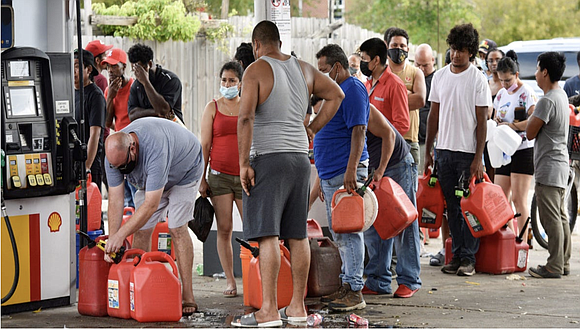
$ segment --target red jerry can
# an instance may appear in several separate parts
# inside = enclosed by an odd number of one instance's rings
[[[320,237],[310,239],[311,261],[308,276],[307,288],[308,296],[315,297],[326,295],[336,292],[341,285],[340,275],[342,262],[340,256],[338,248],[328,237]]]
[[[309,239],[314,238],[320,238],[324,237],[322,229],[319,223],[314,219],[308,219],[307,222],[307,231],[308,237]]]
[[[397,235],[401,232],[417,219],[417,210],[404,191],[394,180],[389,177],[383,177],[374,187],[373,191],[378,201],[378,212],[377,217],[373,225],[379,235],[383,240],[391,238]]]
[[[346,189],[338,189],[334,194],[332,199],[331,206],[332,228],[335,233],[348,233],[359,232],[363,229],[365,222],[365,215],[364,202],[363,198],[354,191],[352,191],[352,195],[348,194]]]
[[[429,228],[429,230],[428,234],[429,238],[438,238],[440,234],[440,228],[435,228],[437,229],[431,228]]]
[[[100,316],[107,316],[108,296],[108,276],[111,264],[104,260],[104,251],[96,246],[90,248],[86,246],[79,251],[79,288],[78,311],[81,315]],[[97,237],[96,242],[107,239],[109,235],[105,235]],[[126,239],[124,245],[126,249],[130,249],[130,245]]]
[[[131,217],[135,212],[135,209],[132,207],[125,207],[123,211],[122,225],[124,225]],[[131,235],[126,238],[132,245],[133,235]]]
[[[514,261],[516,243],[515,241],[516,237],[512,230],[506,227],[503,227],[491,235],[485,236],[480,239],[480,244],[479,249],[475,256],[476,260],[475,268],[479,272],[493,274],[504,274],[513,273],[515,270],[515,259]]]
[[[417,207],[419,223],[419,227],[434,228],[438,228],[441,226],[445,205],[444,198],[439,181],[438,180],[436,174],[432,174],[428,169],[418,181],[417,198]]]
[[[107,311],[109,316],[127,319],[131,318],[129,286],[131,273],[135,266],[134,263],[134,259],[142,256],[146,252],[140,249],[131,249],[126,251],[120,263],[111,265],[108,278],[108,304]]]
[[[175,259],[175,253],[174,248],[173,241],[169,232],[168,223],[167,221],[163,221],[157,223],[153,232],[151,240],[151,251],[161,251],[171,255],[172,258]],[[124,225],[131,217],[135,212],[134,208],[129,207],[125,207],[124,211],[123,216],[122,224]],[[133,235],[126,237],[132,245]],[[130,212],[133,214],[128,214]]]
[[[484,181],[476,184],[475,177],[472,176],[469,187],[469,195],[461,198],[461,207],[464,217],[473,236],[477,238],[492,234],[496,232],[510,220],[514,218],[514,213],[512,208],[503,192],[502,188],[498,185],[491,183],[489,177],[484,172]]]
[[[529,246],[525,241],[516,239],[515,254],[515,272],[522,272],[526,271],[529,257]]]
[[[139,261],[135,260],[136,265],[131,273],[129,286],[129,290],[131,317],[140,322],[169,322],[180,321],[182,314],[182,292],[177,267],[174,261],[168,254],[158,251],[144,253]],[[166,267],[164,263],[169,263],[171,270]]]
[[[92,182],[92,177],[90,172],[87,177],[87,231],[93,231],[97,230],[101,228],[101,217],[102,197],[99,189],[96,184],[97,183]],[[75,197],[78,205],[79,198],[78,193],[80,189],[80,186],[78,186],[75,191]],[[77,221],[76,225],[76,229],[79,230],[80,229],[80,225]],[[80,220],[80,215],[76,217]]]
[[[286,247],[280,242],[280,250],[281,260],[277,284],[277,303],[278,309],[285,307],[289,305],[292,297],[293,287],[290,258],[290,253]],[[246,296],[245,291],[248,290],[248,302],[250,306],[260,310],[262,303],[262,285],[259,264],[259,256],[256,258],[252,258],[249,265],[248,288],[244,288],[244,301]]]

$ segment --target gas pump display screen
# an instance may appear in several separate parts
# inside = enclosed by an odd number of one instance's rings
[[[11,77],[25,77],[30,76],[29,67],[29,62],[27,61],[10,61],[10,73]]]
[[[10,88],[10,95],[12,106],[12,117],[29,116],[35,116],[37,115],[35,99],[34,87],[25,87],[23,88]]]

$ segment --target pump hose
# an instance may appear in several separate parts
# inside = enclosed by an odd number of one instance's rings
[[[1,302],[3,304],[10,299],[13,295],[17,287],[19,279],[19,274],[20,270],[18,252],[16,242],[14,235],[6,209],[4,199],[2,196],[1,203],[1,208],[4,219],[11,243],[14,257],[15,272],[13,281],[12,286],[10,290],[6,296],[2,297]]]

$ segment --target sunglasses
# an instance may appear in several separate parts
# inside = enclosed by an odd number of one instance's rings
[[[131,144],[128,149],[127,154],[126,160],[124,164],[120,166],[116,167],[111,164],[109,164],[110,169],[111,168],[115,168],[121,171],[123,171],[127,169],[128,164],[130,160],[130,154]]]

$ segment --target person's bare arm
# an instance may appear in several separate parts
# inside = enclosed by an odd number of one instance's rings
[[[153,108],[151,109],[135,108],[130,111],[129,116],[131,121],[142,117],[155,116],[166,118],[172,109],[163,96],[156,91],[149,80],[149,72],[136,63],[133,68],[136,78],[143,86],[147,96]]]
[[[209,186],[206,180],[206,176],[207,170],[209,163],[209,155],[212,144],[213,138],[213,123],[216,113],[216,108],[215,104],[212,100],[206,106],[203,113],[201,123],[201,141],[202,149],[204,160],[204,169],[200,184],[199,191],[202,197],[207,197],[208,195]]]
[[[531,140],[536,138],[540,130],[543,126],[545,122],[539,118],[534,116],[531,116],[528,120],[527,126],[526,129],[526,136],[528,140]]]
[[[427,122],[427,128],[425,148],[425,157],[424,172],[427,172],[428,168],[433,166],[433,158],[432,151],[435,139],[437,135],[438,131],[438,124],[440,104],[436,102],[431,102],[431,106]]]
[[[417,69],[416,72],[413,87],[413,91],[408,96],[408,104],[409,110],[413,110],[422,108],[425,104],[426,95],[426,91],[425,78],[423,72],[419,69]]]
[[[372,134],[382,139],[381,157],[379,165],[375,170],[373,178],[374,181],[379,181],[383,176],[394,150],[396,134],[392,127],[388,123],[382,113],[371,104],[369,116],[368,129]]]
[[[350,153],[344,178],[344,186],[348,193],[357,188],[357,170],[358,166],[362,153],[364,149],[365,141],[366,125],[357,125],[352,128]]]
[[[98,150],[98,146],[101,133],[101,126],[90,126],[90,132],[89,139],[87,145],[87,159],[85,163],[86,169],[90,169],[95,159]]]
[[[483,179],[483,165],[482,158],[485,145],[486,138],[487,132],[487,114],[488,106],[476,106],[475,110],[476,112],[477,123],[476,130],[476,150],[474,159],[470,167],[470,171],[471,177],[475,175],[477,179]]]

